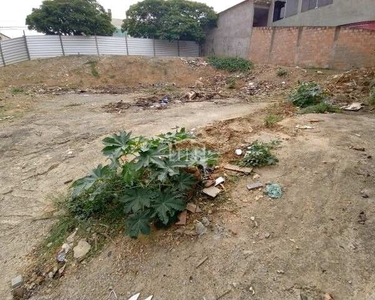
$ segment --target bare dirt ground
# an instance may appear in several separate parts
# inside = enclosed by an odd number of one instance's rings
[[[288,78],[275,77],[275,68],[263,66],[253,71],[254,79],[240,78],[236,91],[226,89],[225,74],[215,72],[209,67],[190,65],[180,60],[151,60],[151,65],[144,59],[116,62],[113,57],[96,64],[101,77],[92,79],[87,62],[92,58],[73,58],[70,63],[65,59],[29,62],[1,70],[0,77],[4,83],[0,95],[0,152],[1,156],[0,191],[0,261],[2,268],[0,276],[0,299],[10,299],[9,280],[24,270],[34,259],[29,255],[44,238],[58,213],[51,199],[67,191],[70,181],[83,175],[101,161],[101,138],[122,129],[149,136],[168,131],[177,125],[196,129],[200,140],[229,158],[235,149],[257,139],[266,140],[278,139],[283,142],[277,152],[279,165],[255,170],[264,184],[269,181],[280,183],[285,191],[282,199],[270,200],[259,191],[247,191],[246,185],[253,181],[252,176],[236,178],[229,184],[231,176],[227,171],[228,191],[220,199],[199,203],[204,212],[191,216],[186,227],[154,232],[150,237],[134,240],[119,236],[90,260],[70,266],[59,281],[51,280],[32,299],[116,299],[112,289],[121,300],[140,291],[143,299],[152,294],[157,299],[285,299],[316,300],[329,293],[333,299],[375,299],[375,229],[374,150],[375,119],[372,114],[362,113],[294,116],[286,119],[273,129],[264,129],[265,106],[282,98],[299,79],[323,81],[334,72],[328,71],[323,75],[290,67]],[[205,91],[234,94],[236,98],[224,97],[197,102],[173,101],[165,111],[135,106],[139,97],[172,92],[170,82],[181,88],[181,94],[198,80],[209,86]],[[190,235],[194,219],[210,218],[209,232],[199,237]],[[102,106],[122,101],[132,105],[122,111],[108,113]],[[112,80],[109,92],[121,90],[123,94],[92,94],[84,91],[102,89],[109,85],[108,80]],[[9,85],[20,87],[26,91],[12,95]],[[146,73],[155,75],[145,78],[146,93],[139,84]],[[296,125],[312,125],[312,130],[296,130]],[[247,80],[252,80],[256,87],[248,87]],[[151,91],[155,87],[163,86],[163,90]],[[133,78],[127,74],[138,69]],[[369,198],[360,196],[364,189]],[[366,149],[357,152],[352,146]]]

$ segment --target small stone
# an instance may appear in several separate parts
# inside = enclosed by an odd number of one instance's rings
[[[198,221],[196,221],[195,228],[196,234],[198,234],[200,236],[206,233],[207,233],[207,229],[203,224],[202,222]]]
[[[369,198],[369,192],[366,190],[362,190],[361,193],[362,198]]]
[[[193,213],[199,213],[203,211],[196,205],[192,203],[188,203],[186,207],[186,210]]]
[[[285,274],[285,271],[283,270],[277,270],[277,273],[280,274]]]
[[[267,240],[270,236],[270,233],[266,232],[268,233],[265,233],[265,238],[267,238]]]
[[[208,226],[210,225],[210,222],[208,218],[207,217],[203,217],[201,222],[202,222],[203,225],[207,227]]]
[[[253,221],[255,221],[255,217],[251,216],[250,219]]]
[[[187,212],[186,210],[182,212],[178,215],[178,219],[179,221],[175,224],[177,225],[182,226],[186,225],[187,219]]]
[[[11,286],[13,289],[18,287],[22,285],[23,284],[23,280],[22,275],[19,275],[17,276],[11,280]]]
[[[76,228],[74,232],[67,237],[66,241],[70,244],[74,242],[75,236],[77,232],[78,229]]]
[[[84,258],[86,254],[90,251],[91,247],[91,245],[84,240],[80,240],[77,246],[73,248],[74,254],[74,258],[78,259],[79,260]]]
[[[254,180],[256,180],[260,178],[261,176],[259,174],[255,174],[253,177]]]
[[[207,195],[213,198],[215,198],[221,191],[221,190],[213,186],[211,186],[211,187],[203,189],[203,191],[202,192]]]
[[[325,294],[323,299],[326,300],[333,300],[333,297],[329,294]]]
[[[237,149],[236,148],[235,153],[237,156],[241,156],[243,152],[241,149]]]
[[[256,183],[249,184],[248,183],[247,188],[249,191],[255,189],[262,188],[263,186],[264,185],[260,182],[256,182]]]

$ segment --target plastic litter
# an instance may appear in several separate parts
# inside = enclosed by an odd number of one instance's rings
[[[282,190],[280,185],[276,183],[274,183],[266,186],[266,188],[265,192],[270,198],[277,199],[282,197]]]

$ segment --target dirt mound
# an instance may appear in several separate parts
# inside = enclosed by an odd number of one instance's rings
[[[335,95],[335,98],[340,102],[344,102],[348,103],[354,101],[352,100],[362,102],[364,98],[368,98],[372,86],[375,86],[375,68],[371,68],[365,69],[363,69],[347,71],[347,72],[337,75],[335,75],[328,79],[326,86],[330,93]]]
[[[121,87],[136,87],[143,84],[152,85],[162,85],[166,83],[172,83],[178,86],[185,87],[193,85],[198,78],[203,77],[210,77],[216,71],[202,62],[202,60],[197,58],[192,59],[172,58],[157,58],[130,56],[107,56],[99,58],[95,56],[70,56],[55,58],[29,61],[5,67],[0,71],[0,87],[26,85],[65,86],[70,88],[83,87],[108,86]]]

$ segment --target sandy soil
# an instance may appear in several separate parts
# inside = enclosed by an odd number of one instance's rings
[[[370,157],[375,155],[373,137],[375,133],[374,116],[337,114],[339,115],[309,115],[284,120],[280,132],[264,131],[246,135],[244,139],[282,140],[281,148],[276,152],[281,162],[276,166],[256,170],[262,182],[279,182],[285,191],[282,199],[271,200],[259,191],[247,191],[246,185],[252,181],[251,176],[240,179],[229,192],[229,199],[224,205],[215,201],[200,204],[211,208],[211,215],[206,212],[192,217],[199,219],[206,215],[211,221],[209,232],[201,237],[189,237],[176,228],[166,231],[160,231],[147,238],[136,240],[120,237],[97,257],[85,265],[71,268],[58,286],[52,285],[33,299],[115,299],[109,290],[114,289],[119,299],[126,299],[137,292],[141,292],[143,298],[151,294],[155,295],[155,299],[288,299],[322,299],[325,294],[331,295],[333,299],[375,299],[375,218],[374,161]],[[320,120],[313,124],[314,129],[296,131],[295,125],[311,125],[310,120]],[[363,211],[367,217],[365,224],[359,224],[359,215]],[[366,152],[354,151],[351,146],[365,147]],[[360,191],[368,189],[369,198],[362,198]],[[237,119],[226,123],[234,127],[239,124]],[[208,258],[201,266],[197,266],[204,258]]]
[[[20,118],[1,121],[0,136],[1,140],[0,147],[1,161],[0,186],[0,256],[2,271],[0,276],[1,300],[9,293],[9,282],[28,262],[25,257],[47,233],[52,220],[46,218],[50,217],[54,210],[51,199],[66,191],[70,184],[63,184],[83,175],[100,161],[101,139],[108,134],[122,130],[132,131],[136,134],[150,136],[169,131],[177,125],[192,128],[205,125],[215,120],[237,117],[264,108],[264,104],[249,104],[233,99],[171,105],[167,110],[145,110],[134,107],[120,114],[104,113],[103,105],[122,100],[131,104],[138,95],[100,95],[74,94],[59,96],[39,96],[35,98],[23,95],[14,96],[10,101],[17,101],[28,108]]]

